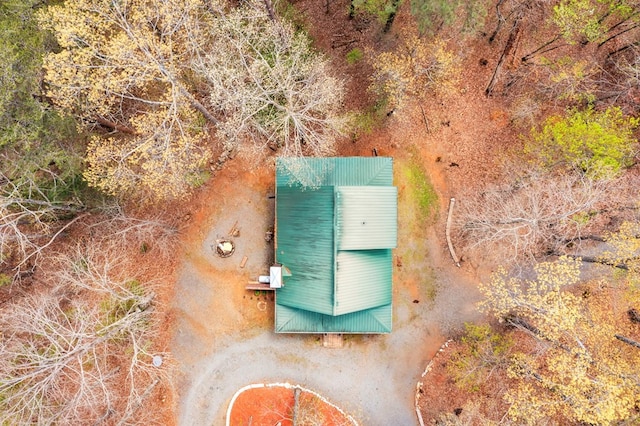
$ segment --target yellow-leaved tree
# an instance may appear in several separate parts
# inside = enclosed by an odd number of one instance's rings
[[[184,64],[192,53],[191,44],[197,41],[207,15],[207,3],[201,0],[165,1],[146,1],[78,0],[56,4],[45,9],[40,15],[40,23],[54,33],[61,48],[59,52],[47,54],[44,61],[45,77],[49,87],[48,94],[59,107],[82,118],[85,123],[102,125],[120,131],[117,135],[95,136],[88,147],[86,178],[89,183],[113,194],[122,195],[132,191],[156,199],[175,197],[184,194],[207,158],[207,152],[202,147],[203,123],[198,121],[196,110],[213,123],[216,119],[195,98],[187,82]]]
[[[374,70],[372,78],[372,90],[385,97],[391,108],[400,108],[409,96],[422,97],[428,92],[446,92],[454,89],[459,78],[460,67],[458,58],[452,51],[448,50],[444,42],[439,39],[427,42],[411,31],[406,31],[401,34],[399,46],[393,51],[384,52],[376,56],[372,63]]]
[[[482,310],[508,322],[521,330],[533,340],[534,346],[521,341],[521,348],[511,357],[508,373],[517,383],[505,393],[504,398],[510,404],[508,415],[518,423],[537,424],[546,419],[555,418],[565,422],[582,422],[588,424],[613,424],[636,416],[635,408],[640,401],[640,350],[631,339],[619,339],[629,332],[615,308],[615,293],[596,285],[585,288],[581,295],[574,294],[575,286],[579,283],[581,260],[561,257],[554,262],[536,264],[534,279],[512,278],[503,269],[495,274],[489,282],[479,287],[486,298],[481,304]]]
[[[631,298],[637,298],[640,294],[640,223],[632,221],[627,221],[622,224],[617,232],[607,235],[605,239],[606,243],[612,247],[601,254],[600,259],[603,263],[616,267],[624,273],[618,274],[620,279],[624,281],[625,287],[629,293]]]
[[[269,2],[254,0],[236,4],[222,0],[123,0],[80,0],[56,3],[40,14],[40,22],[55,34],[61,49],[46,56],[44,63],[49,96],[58,106],[80,118],[85,124],[106,126],[115,133],[93,138],[88,147],[85,177],[90,184],[114,195],[140,194],[153,199],[175,198],[186,194],[190,186],[203,180],[202,169],[211,154],[204,144],[209,126],[215,128],[223,152],[219,163],[232,151],[247,145],[252,156],[259,159],[273,150],[285,155],[325,155],[332,152],[334,140],[340,135],[345,121],[341,116],[343,83],[331,75],[327,60],[312,50],[308,37],[274,14]]]

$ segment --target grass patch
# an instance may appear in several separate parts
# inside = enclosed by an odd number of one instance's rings
[[[278,1],[274,2],[274,6],[276,14],[293,25],[293,27],[297,33],[302,33],[306,35],[310,40],[312,40],[306,27],[307,27],[304,14],[300,10],[296,8],[292,2],[286,0],[282,1]]]
[[[141,283],[137,280],[131,280],[125,283],[129,295],[122,295],[122,297],[116,297],[113,295],[108,296],[101,304],[101,309],[104,313],[105,317],[105,322],[104,326],[107,327],[119,321],[132,313],[134,309],[139,308],[141,300],[145,296],[145,291]]]
[[[355,48],[348,52],[346,56],[346,60],[349,65],[352,65],[359,61],[363,59],[364,55],[363,51],[359,48]]]
[[[12,282],[12,277],[9,275],[4,273],[0,273],[0,288],[5,286],[9,286]]]
[[[189,185],[194,188],[198,188],[205,184],[211,177],[212,175],[210,171],[202,169],[198,173],[194,173],[189,176],[188,181]]]
[[[438,291],[436,279],[432,270],[429,270],[429,273],[421,280],[420,285],[420,292],[422,297],[424,297],[424,302],[428,302],[430,306],[435,301]]]
[[[355,113],[352,117],[352,127],[353,131],[352,138],[355,140],[364,135],[371,134],[378,126],[379,120],[374,112],[370,111],[366,111]]]
[[[374,104],[366,108],[365,110],[356,112],[351,115],[350,122],[350,126],[352,133],[352,139],[356,140],[363,135],[372,133],[382,125],[385,118],[387,105],[386,99],[381,98]]]
[[[435,300],[439,291],[436,276],[429,263],[429,253],[431,249],[429,241],[429,228],[437,216],[439,207],[437,194],[429,179],[425,169],[419,161],[417,154],[411,155],[411,150],[409,155],[397,159],[395,165],[395,181],[399,190],[398,199],[398,220],[399,224],[397,258],[399,265],[394,273],[400,290],[407,301],[411,314],[420,317],[420,313],[424,306],[431,307]]]
[[[416,205],[418,210],[416,218],[422,221],[431,222],[436,216],[438,212],[438,198],[434,188],[425,172],[423,166],[412,160],[402,168],[402,172],[408,184],[411,199],[415,200]]]

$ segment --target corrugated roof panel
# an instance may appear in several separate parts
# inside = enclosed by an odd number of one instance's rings
[[[392,291],[392,252],[388,249],[380,250],[344,251],[337,252],[336,265],[335,304],[334,315],[340,315],[372,308],[391,303]]]
[[[322,186],[327,186],[334,167],[334,162],[332,158],[304,158],[293,157],[289,158],[276,158],[276,187],[289,186],[315,187]]]
[[[275,331],[278,333],[324,333],[322,318],[325,315],[314,312],[293,308],[276,303],[275,310]],[[279,295],[275,296],[278,300]]]
[[[391,275],[392,269],[390,248],[396,246],[397,232],[397,191],[393,184],[393,163],[391,158],[377,157],[353,157],[349,158],[326,158],[278,159],[276,171],[276,242],[276,260],[291,271],[291,275],[284,278],[283,287],[276,292],[276,331],[287,333],[386,333],[391,331]],[[342,250],[346,248],[359,250]]]
[[[367,186],[363,187],[351,186],[341,186],[336,188],[336,242],[338,250],[351,250],[393,248],[397,247],[397,188],[392,186]]]
[[[278,222],[276,227],[277,239],[276,261],[287,267],[293,276],[284,278],[282,288],[278,290],[278,298],[281,304],[312,311],[330,314],[333,310],[333,283],[334,251],[333,230],[334,192],[332,187],[323,187],[313,190],[302,191],[298,188],[286,186],[277,189],[276,213]]]
[[[393,184],[393,159],[388,157],[339,157],[335,158],[277,158],[276,163],[276,186],[285,186],[300,185],[304,187],[334,186],[389,186]]]
[[[391,304],[372,309],[339,316],[325,315],[276,304],[276,313],[275,332],[280,333],[337,333],[352,334],[375,333],[389,333],[392,329],[392,308]]]
[[[373,324],[377,324],[377,328],[379,333],[390,333],[392,330],[392,304],[390,304],[371,309],[366,311],[369,317],[368,322],[373,325]]]
[[[334,168],[331,178],[331,184],[337,186],[385,186],[392,185],[393,179],[392,159],[387,157],[346,157],[342,158],[333,158]]]

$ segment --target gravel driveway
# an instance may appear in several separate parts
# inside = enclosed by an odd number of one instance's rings
[[[206,196],[217,201],[198,214],[188,233],[181,270],[172,309],[176,318],[176,330],[171,349],[178,369],[178,420],[180,425],[224,425],[227,404],[236,390],[250,383],[287,381],[315,390],[351,414],[364,425],[417,425],[414,403],[415,386],[426,364],[445,339],[440,332],[478,317],[472,303],[478,298],[471,281],[446,258],[433,230],[427,231],[423,246],[399,244],[396,255],[414,259],[416,247],[424,252],[422,263],[394,267],[394,328],[392,334],[373,336],[345,336],[343,348],[323,348],[319,336],[278,335],[273,332],[273,303],[271,294],[258,294],[244,290],[246,282],[265,272],[272,258],[272,247],[263,237],[273,220],[273,200],[268,197],[271,191],[269,170],[257,178],[230,170],[216,179],[216,184]],[[237,222],[240,230],[234,255],[228,259],[215,258],[210,246]],[[243,256],[249,258],[243,269],[239,266]],[[437,282],[437,296],[432,296],[433,284]],[[402,225],[399,231],[402,240]]]

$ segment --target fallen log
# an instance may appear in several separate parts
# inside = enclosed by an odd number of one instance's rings
[[[455,198],[452,197],[450,200],[448,215],[446,225],[445,233],[448,246],[451,256],[454,262],[457,267],[461,267],[460,261],[455,252],[452,242],[450,234],[450,230],[452,221],[453,208],[455,203]]]

